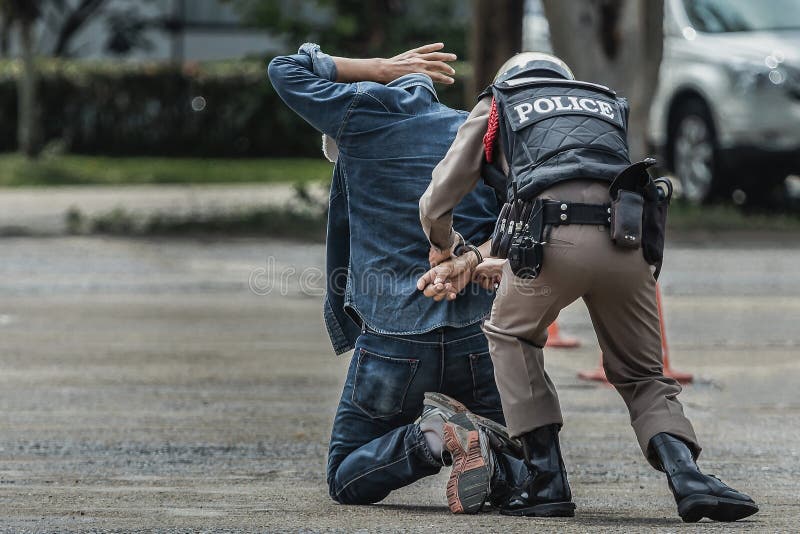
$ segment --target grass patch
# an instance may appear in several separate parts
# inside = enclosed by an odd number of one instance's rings
[[[670,207],[668,218],[668,231],[687,233],[696,231],[727,232],[753,231],[758,232],[800,232],[800,215],[786,212],[772,212],[746,211],[737,207],[723,204],[706,206],[697,206],[676,200]]]
[[[71,155],[45,155],[34,162],[16,154],[0,154],[0,186],[113,185],[142,184],[200,184],[223,183],[307,183],[323,181],[330,178],[333,165],[321,159],[214,159],[190,158],[160,158],[142,157],[120,158]]]
[[[239,210],[178,213],[160,213],[144,216],[135,214],[118,207],[106,213],[89,217],[74,208],[65,214],[65,222],[69,232],[75,234],[100,234],[133,236],[182,235],[246,235],[279,237],[322,242],[325,238],[327,215],[327,203],[323,200],[313,198],[303,184],[296,184],[294,199],[285,205],[259,208],[244,208]],[[677,200],[671,207],[668,219],[668,235],[710,232],[716,234],[751,232],[766,234],[800,234],[800,215],[789,213],[747,213],[736,207],[727,205],[695,206]]]
[[[328,206],[326,201],[312,196],[304,184],[295,184],[294,199],[285,205],[247,208],[221,211],[217,210],[180,213],[164,212],[147,215],[133,213],[121,207],[117,207],[105,213],[91,216],[84,215],[78,208],[69,209],[64,217],[68,233],[79,235],[98,234],[126,236],[240,235],[277,237],[318,242],[325,242]]]
[[[70,234],[96,234],[126,236],[161,236],[212,235],[262,236],[277,237],[317,242],[323,242],[325,238],[327,217],[324,212],[303,210],[294,211],[281,207],[267,207],[224,212],[187,213],[179,215],[164,213],[142,218],[121,208],[116,208],[106,213],[93,217],[86,217],[77,210],[70,210],[65,216]]]

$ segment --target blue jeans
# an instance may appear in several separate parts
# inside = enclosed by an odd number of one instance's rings
[[[381,501],[392,491],[410,484],[423,477],[436,474],[442,466],[441,459],[433,457],[419,428],[414,422],[422,412],[425,391],[441,392],[462,402],[471,411],[505,424],[488,345],[478,323],[464,328],[443,328],[424,334],[400,336],[379,334],[366,330],[358,337],[337,413],[334,420],[328,459],[327,479],[331,498],[342,504],[368,504]]]

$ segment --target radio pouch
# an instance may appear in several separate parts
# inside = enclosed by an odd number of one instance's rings
[[[617,198],[612,200],[611,209],[610,234],[612,241],[618,246],[625,248],[638,249],[642,244],[642,233],[644,198],[636,192],[620,189],[617,194]]]
[[[529,237],[525,237],[511,246],[508,258],[511,269],[515,276],[524,279],[533,279],[537,277],[541,271],[544,254],[544,248],[542,243],[535,241]]]
[[[660,178],[651,182],[645,190],[645,207],[643,217],[643,232],[642,249],[644,258],[648,264],[655,266],[654,278],[658,279],[662,265],[666,230],[667,214],[673,191],[672,183],[666,178]]]
[[[612,201],[611,216],[611,236],[617,246],[625,246],[628,242],[631,248],[640,248],[647,263],[655,267],[654,278],[658,278],[662,265],[666,228],[667,212],[673,191],[671,182],[667,178],[652,179],[647,170],[657,162],[653,159],[647,158],[624,169],[614,180],[609,190]],[[638,239],[627,239],[626,235],[637,236],[636,226],[638,226]],[[639,218],[634,213],[638,208]]]

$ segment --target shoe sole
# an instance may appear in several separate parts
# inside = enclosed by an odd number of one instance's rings
[[[546,517],[574,517],[576,506],[573,502],[560,502],[543,504],[515,510],[500,510],[500,514],[509,516]]]
[[[759,511],[758,506],[753,503],[739,500],[705,495],[692,495],[683,499],[678,506],[678,512],[683,521],[687,523],[694,523],[705,517],[715,521],[732,522],[753,515]]]
[[[452,422],[444,423],[444,438],[445,446],[452,456],[453,464],[446,490],[448,505],[453,514],[475,514],[479,512],[489,495],[490,489],[490,472],[481,449],[479,431],[466,418],[457,425]]]
[[[426,404],[433,405],[441,409],[449,410],[455,413],[470,413],[479,425],[491,431],[496,435],[515,452],[522,454],[522,448],[521,444],[517,439],[510,436],[506,427],[488,418],[469,412],[465,405],[458,401],[438,392],[428,392],[424,394]]]

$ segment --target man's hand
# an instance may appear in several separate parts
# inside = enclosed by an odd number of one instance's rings
[[[472,277],[472,281],[476,283],[485,289],[492,290],[498,286],[502,278],[502,274],[503,268],[507,260],[496,258],[487,258],[473,270]]]
[[[439,249],[432,245],[429,250],[429,263],[431,267],[435,267],[451,258],[455,258],[455,250],[459,245],[464,243],[464,240],[456,232],[456,237],[453,242],[453,243],[449,248]]]
[[[391,58],[356,59],[339,57],[332,57],[337,69],[337,82],[351,82],[370,81],[386,84],[404,75],[417,73],[429,75],[435,83],[453,84],[455,80],[451,77],[456,71],[446,63],[457,60],[456,54],[438,52],[445,47],[443,43],[432,43],[407,51]]]
[[[449,248],[440,249],[432,244],[429,251],[429,266],[434,267],[452,257],[455,257],[455,250],[461,245],[467,244],[466,243],[463,237],[460,233],[451,230],[452,236],[452,243]]]
[[[440,264],[446,261],[452,257],[452,248],[449,248],[440,250],[435,247],[431,246],[429,253],[429,263],[431,267],[435,267]]]
[[[438,302],[446,298],[451,301],[456,299],[457,295],[472,279],[472,272],[477,264],[477,257],[473,254],[466,255],[449,259],[437,265],[424,274],[417,282],[417,287],[426,297],[430,297]]]
[[[388,83],[407,74],[419,73],[428,75],[435,82],[446,84],[453,84],[455,80],[451,77],[456,71],[446,63],[457,60],[456,54],[438,52],[444,48],[444,43],[433,43],[410,50],[388,59],[380,59],[382,66],[382,78],[381,83]]]

